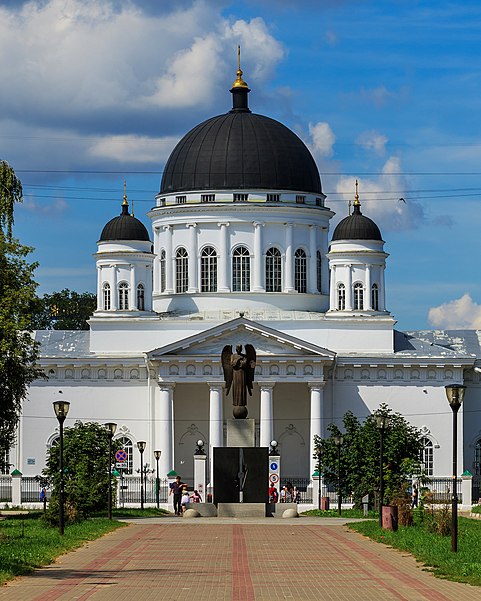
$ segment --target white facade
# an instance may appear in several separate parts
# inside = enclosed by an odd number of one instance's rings
[[[459,414],[459,466],[474,473],[480,471],[481,423],[476,407],[480,386],[479,374],[473,369],[481,351],[477,332],[448,333],[436,332],[404,333],[394,330],[395,319],[390,315],[384,277],[387,256],[382,239],[335,239],[329,245],[329,222],[334,213],[326,207],[324,194],[274,188],[205,190],[157,195],[155,208],[150,211],[151,240],[101,239],[96,255],[98,305],[87,332],[37,332],[42,350],[40,364],[50,379],[33,383],[20,420],[17,445],[11,452],[11,464],[25,475],[39,474],[45,465],[45,452],[56,436],[57,423],[51,404],[59,396],[71,402],[66,427],[78,420],[118,423],[117,435],[130,451],[132,472],[139,468],[140,457],[134,445],[141,439],[147,442],[144,460],[154,465],[153,450],[162,450],[160,465],[162,477],[174,468],[185,479],[193,478],[193,454],[197,439],[205,440],[210,471],[213,448],[226,444],[226,421],[232,417],[231,399],[224,392],[220,356],[224,344],[253,344],[258,352],[254,391],[248,403],[249,417],[255,419],[257,444],[265,446],[274,438],[279,442],[283,477],[310,477],[314,470],[313,435],[327,436],[329,423],[342,424],[342,417],[349,409],[362,420],[384,402],[419,428],[432,447],[432,474],[447,477],[451,468],[451,411],[446,400],[444,385],[467,383],[465,402]]]

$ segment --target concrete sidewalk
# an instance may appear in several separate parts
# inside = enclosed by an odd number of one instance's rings
[[[290,520],[264,520],[206,519],[188,520],[164,518],[156,520],[139,520],[78,550],[61,557],[55,564],[39,570],[31,576],[20,578],[0,589],[0,601],[84,601],[88,599],[94,601],[182,601],[270,601],[292,599],[299,601],[377,601],[401,600],[410,601],[478,601],[481,597],[481,588],[437,579],[425,571],[408,555],[370,541],[347,529],[336,519],[326,521],[313,518],[302,518]]]

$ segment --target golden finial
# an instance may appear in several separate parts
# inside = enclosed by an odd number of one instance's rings
[[[122,206],[128,206],[128,203],[126,189],[126,180],[124,180],[124,190],[123,201]]]
[[[356,186],[356,192],[354,201],[353,206],[361,206],[360,199],[359,201],[358,186],[358,181],[356,177],[355,188]]]
[[[238,63],[237,78],[235,82],[233,84],[233,88],[248,88],[248,86],[246,82],[242,79],[243,71],[241,70],[240,63],[240,45],[238,45]]]

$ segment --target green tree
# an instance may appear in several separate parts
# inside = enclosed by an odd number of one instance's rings
[[[14,204],[22,201],[22,187],[13,170],[5,161],[0,161],[0,469],[8,470],[7,460],[8,452],[15,440],[15,434],[22,404],[27,395],[28,387],[32,381],[43,375],[36,365],[38,354],[38,346],[31,334],[31,311],[37,285],[34,279],[34,272],[37,264],[28,262],[27,258],[32,249],[23,245],[13,237],[12,232],[14,221]]]
[[[383,404],[375,412],[362,422],[349,411],[343,417],[343,433],[334,423],[328,426],[330,437],[324,440],[316,435],[314,441],[317,458],[321,457],[319,468],[327,484],[337,488],[338,478],[338,451],[333,438],[337,435],[343,435],[343,443],[341,447],[341,488],[344,495],[353,494],[356,505],[360,508],[362,496],[369,494],[371,502],[379,496],[379,466],[380,432],[376,424],[376,414],[388,416],[388,426],[384,433],[384,443],[383,464],[385,488],[385,503],[389,502],[398,492],[409,477],[420,472],[421,434],[419,430],[408,422],[401,414],[393,412],[387,405]]]
[[[33,309],[32,324],[33,329],[77,330],[87,330],[89,327],[87,321],[96,309],[96,295],[88,292],[80,293],[66,289],[50,294],[45,294],[41,297],[36,299]]]
[[[67,523],[86,518],[94,512],[108,510],[109,460],[109,437],[105,426],[94,422],[84,423],[77,421],[73,427],[65,428],[64,433],[64,471],[66,519]],[[60,484],[59,461],[59,445],[54,443],[48,451],[47,460],[47,466],[43,472],[53,485],[51,500],[49,504],[48,517],[52,523],[58,522],[58,493]],[[113,456],[120,447],[119,443],[113,440]]]

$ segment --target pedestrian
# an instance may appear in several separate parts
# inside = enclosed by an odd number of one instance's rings
[[[178,475],[175,480],[170,487],[169,495],[173,495],[173,501],[174,511],[175,515],[182,515],[181,498],[184,485],[181,481],[181,477]]]
[[[268,494],[269,502],[272,503],[277,503],[278,499],[278,495],[277,490],[274,485],[274,484],[271,483],[269,488],[268,490]]]
[[[297,505],[300,501],[300,492],[296,489],[298,488],[294,486],[293,488],[292,495],[292,502],[297,503]]]
[[[182,513],[184,513],[188,507],[187,507],[190,502],[190,497],[187,488],[184,488],[183,493],[182,491],[181,501]]]
[[[195,503],[201,503],[202,501],[202,499],[200,494],[196,488],[191,496],[192,501]]]
[[[412,494],[412,508],[414,508],[418,506],[418,489],[416,485],[413,485]]]
[[[281,489],[280,494],[280,503],[284,503],[286,502],[287,492],[287,487],[285,486]]]

